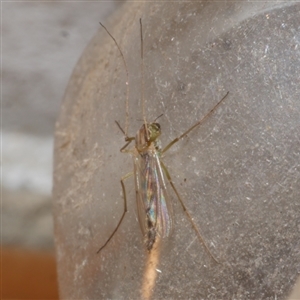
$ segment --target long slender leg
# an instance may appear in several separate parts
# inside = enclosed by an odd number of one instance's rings
[[[124,210],[120,219],[116,227],[105,243],[97,252],[97,254],[107,245],[119,228],[124,218],[127,211],[127,203],[126,192],[124,182],[125,180],[133,175],[133,172],[131,172],[122,177],[120,181],[121,183],[123,195],[124,205]]]
[[[219,262],[212,253],[209,249],[198,228],[194,222],[192,217],[188,211],[176,188],[168,171],[166,167],[161,160],[161,164],[164,171],[166,175],[168,180],[172,187],[178,199],[181,204],[183,209],[191,223],[193,228],[195,231],[200,241],[204,246],[206,250],[208,253],[216,263],[220,263]]]
[[[124,153],[128,153],[133,151],[131,150],[127,150],[129,149],[125,150],[125,148],[127,148],[130,143],[134,140],[136,139],[134,137],[130,137],[129,139],[128,137],[128,141],[120,150],[120,152]]]
[[[120,130],[121,130],[125,137],[125,141],[126,143],[120,150],[120,152],[124,153],[128,152],[132,152],[129,150],[125,150],[125,147],[126,149],[128,145],[134,140],[135,140],[135,137],[128,137],[123,129],[119,123],[120,122],[115,121],[115,122]]]
[[[141,94],[142,106],[142,110],[144,125],[146,129],[146,132],[147,140],[149,140],[148,123],[147,125],[146,118],[145,105],[144,88],[144,84],[145,86],[144,79],[144,59],[143,40],[143,33],[142,24],[142,20],[140,17],[140,30],[141,48]]]
[[[201,120],[196,123],[186,131],[178,137],[176,138],[167,145],[162,151],[162,153],[164,153],[170,148],[177,142],[184,137],[195,128],[203,123],[217,108],[227,96],[229,93],[228,91],[225,96],[207,113]]]
[[[119,45],[116,40],[104,25],[100,22],[99,24],[104,28],[107,33],[112,39],[117,47],[122,58],[123,63],[126,71],[126,84],[127,88],[126,93],[126,115],[125,128],[125,132],[121,129],[124,133],[125,136],[127,136],[129,121],[129,74],[125,58],[121,49]]]

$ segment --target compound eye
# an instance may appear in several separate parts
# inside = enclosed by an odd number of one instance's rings
[[[161,127],[159,123],[153,123],[153,124],[155,127],[156,131],[160,131]]]
[[[159,128],[160,130],[160,124],[158,123],[154,123],[158,130]]]

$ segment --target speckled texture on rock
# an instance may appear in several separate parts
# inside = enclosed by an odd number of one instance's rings
[[[213,253],[222,263],[215,264],[198,241],[173,192],[169,191],[174,205],[175,226],[173,236],[164,243],[153,299],[286,299],[300,271],[299,239],[300,221],[300,150],[299,53],[300,5],[264,2],[197,2],[186,3],[126,3],[107,26],[122,48],[127,62],[130,75],[130,134],[134,135],[141,123],[140,91],[139,16],[143,18],[145,59],[145,95],[147,106],[147,119],[152,120],[164,112],[159,121],[162,127],[162,141],[165,145],[207,113],[228,90],[229,96],[214,115],[166,154],[164,160],[185,203]],[[75,69],[64,100],[56,130],[54,182],[54,206],[56,245],[61,299],[139,299],[146,254],[136,215],[134,184],[132,178],[126,181],[129,211],[120,229],[102,252],[96,256],[97,251],[115,227],[122,212],[123,203],[119,181],[121,176],[132,170],[131,159],[118,151],[124,145],[122,134],[114,123],[114,119],[124,124],[125,78],[125,71],[117,49],[102,28],[91,42]]]

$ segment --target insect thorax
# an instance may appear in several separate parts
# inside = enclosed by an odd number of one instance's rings
[[[160,136],[161,132],[161,128],[159,123],[152,123],[148,124],[143,124],[136,134],[135,142],[136,144],[136,148],[141,154],[146,152],[152,148],[152,150],[155,150],[159,152],[161,151],[161,144],[159,139],[157,138]]]

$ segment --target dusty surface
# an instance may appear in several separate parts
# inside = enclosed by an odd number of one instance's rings
[[[198,241],[172,190],[170,195],[174,208],[174,231],[172,237],[163,242],[152,299],[287,299],[299,273],[300,188],[299,79],[299,5],[286,6],[269,2],[249,3],[245,1],[236,3],[202,2],[167,4],[129,3],[106,24],[123,49],[130,75],[130,119],[129,134],[133,136],[141,125],[139,29],[139,18],[143,17],[145,58],[145,94],[148,120],[153,120],[163,112],[164,116],[159,119],[163,131],[162,140],[163,146],[195,123],[218,102],[226,92],[230,92],[228,98],[208,121],[167,152],[164,160],[184,201],[212,252],[222,263],[215,264]],[[61,298],[84,298],[139,299],[147,257],[138,223],[133,178],[126,180],[126,187],[129,211],[120,229],[98,256],[96,252],[114,229],[122,212],[123,200],[119,178],[132,170],[131,158],[118,151],[124,144],[124,137],[113,121],[125,124],[124,102],[126,98],[125,70],[115,45],[103,30],[99,31],[77,66],[65,96],[59,121],[56,128],[54,177],[55,227]]]

